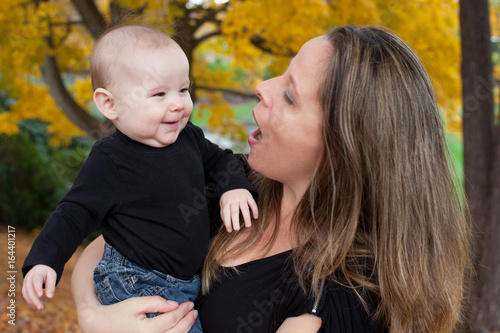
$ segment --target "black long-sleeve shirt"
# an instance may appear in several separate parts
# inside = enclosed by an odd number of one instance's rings
[[[205,194],[205,176],[218,179],[218,190],[219,194],[238,188],[249,189],[255,197],[256,191],[248,182],[242,165],[236,159],[230,150],[223,150],[204,138],[203,131],[189,122],[175,143],[163,148],[154,148],[132,140],[119,131],[95,143],[88,158],[82,167],[73,186],[60,202],[36,239],[22,269],[24,275],[36,264],[48,265],[56,271],[59,280],[65,264],[85,238],[100,226],[105,240],[127,258],[145,268],[157,270],[181,279],[190,279],[199,269],[208,248],[210,225]]]

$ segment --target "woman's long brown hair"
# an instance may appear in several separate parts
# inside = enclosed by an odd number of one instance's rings
[[[294,212],[293,227],[299,246],[293,250],[293,262],[303,290],[319,297],[322,281],[332,279],[355,291],[364,305],[364,291],[369,291],[380,300],[377,308],[370,310],[375,319],[382,320],[391,332],[452,332],[461,316],[466,271],[470,267],[469,248],[470,229],[468,209],[451,163],[437,101],[429,77],[417,56],[400,38],[380,28],[360,28],[348,26],[330,30],[325,36],[332,45],[332,52],[318,96],[323,114],[323,154],[311,184]],[[213,241],[205,264],[203,289],[206,294],[217,275],[219,267],[216,258],[223,261],[238,257],[258,242],[266,228],[277,228],[282,194],[282,184],[256,174],[254,181],[259,193],[260,220],[255,222],[248,237],[234,249],[226,251],[235,235],[221,231]]]

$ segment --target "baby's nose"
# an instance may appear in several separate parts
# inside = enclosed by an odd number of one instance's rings
[[[169,110],[173,112],[182,110],[184,108],[184,104],[182,101],[182,99],[177,97],[171,102],[169,106]]]

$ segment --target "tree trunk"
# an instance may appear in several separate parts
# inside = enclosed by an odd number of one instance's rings
[[[92,116],[76,103],[63,84],[59,70],[54,56],[46,54],[44,63],[42,66],[42,74],[49,88],[51,96],[57,103],[64,113],[72,122],[86,133],[90,137],[97,140],[110,134],[115,130],[110,121],[100,121]]]
[[[473,249],[475,274],[472,278],[469,294],[469,314],[470,332],[491,332],[500,331],[500,252],[497,245],[500,240],[500,147],[498,143],[499,133],[494,121],[494,109],[488,0],[460,0],[460,17],[462,57],[464,162],[465,170],[465,188],[470,205],[475,236]]]
[[[73,3],[77,9],[85,25],[95,39],[97,39],[107,27],[106,21],[99,11],[95,4],[93,0],[73,0]]]
[[[84,108],[77,104],[63,83],[61,74],[57,64],[56,56],[46,53],[44,62],[41,67],[42,75],[49,89],[51,96],[69,120],[86,133],[90,137],[97,140],[111,134],[114,130],[113,124],[107,120],[101,121],[89,114]],[[107,25],[105,20],[98,10],[93,0],[72,0],[82,18],[83,23],[88,29],[94,38],[98,38]],[[48,46],[52,49],[54,48],[51,32],[45,39]]]

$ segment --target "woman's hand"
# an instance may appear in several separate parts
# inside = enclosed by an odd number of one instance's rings
[[[179,305],[175,302],[166,300],[158,296],[153,297],[139,297],[133,298],[111,305],[98,305],[78,311],[78,321],[80,328],[83,333],[96,333],[103,332],[108,333],[115,332],[126,333],[145,332],[158,333],[162,332],[175,333],[188,333],[193,324],[197,316],[197,311],[191,311],[194,303],[188,302]],[[165,312],[164,314],[151,318],[147,318],[145,313],[154,313],[157,312]]]
[[[98,300],[94,290],[93,271],[102,256],[104,245],[103,237],[99,237],[85,248],[74,269],[72,277],[72,291],[76,306],[80,328],[84,332],[98,333],[103,332],[107,333],[118,332],[149,332],[154,333],[158,332],[179,333],[188,332],[197,317],[197,311],[192,311],[193,303],[187,302],[179,305],[175,302],[168,301],[160,297],[142,297],[129,299],[116,304],[103,306]],[[145,313],[154,313],[163,312],[165,313],[153,318],[147,318]]]

